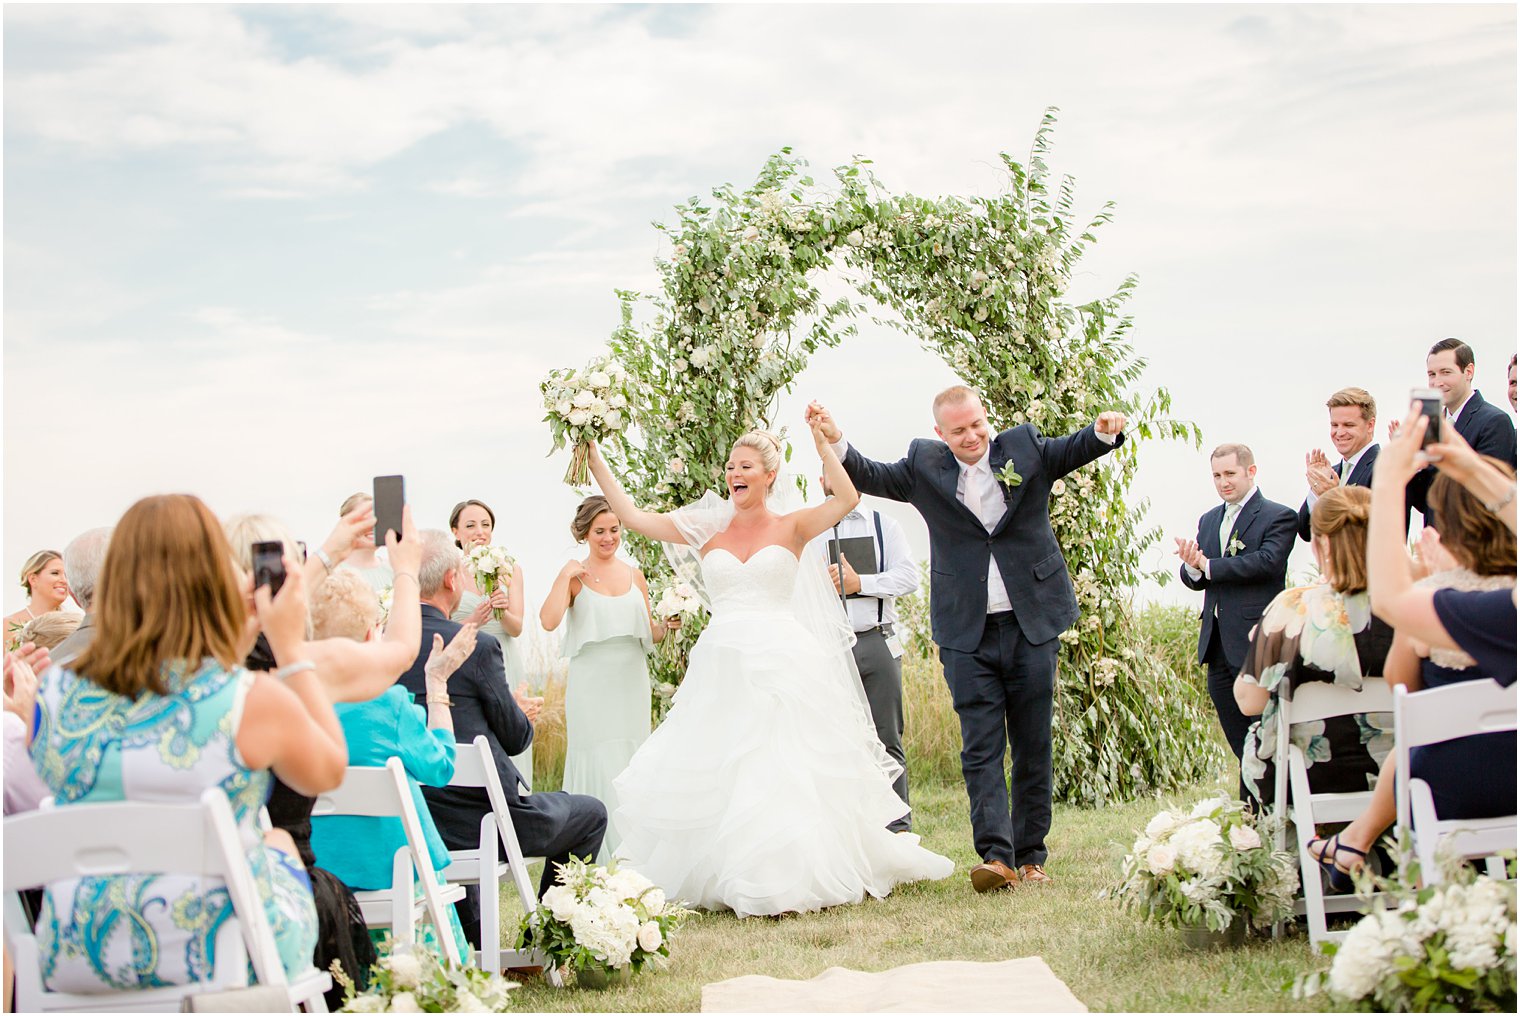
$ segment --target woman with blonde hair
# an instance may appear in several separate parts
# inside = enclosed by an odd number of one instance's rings
[[[113,534],[93,606],[96,638],[67,668],[49,671],[38,698],[41,720],[30,750],[37,770],[54,794],[57,806],[135,800],[195,802],[208,787],[225,791],[241,833],[255,885],[270,919],[282,963],[291,974],[311,966],[316,927],[309,879],[287,835],[277,830],[261,836],[257,818],[273,773],[308,795],[338,786],[347,760],[344,739],[315,665],[305,657],[305,581],[294,561],[286,560],[289,577],[276,597],[267,586],[253,590],[254,615],[220,525],[206,506],[192,495],[165,495],[142,499],[127,510]],[[217,932],[232,912],[221,880],[173,872],[71,878],[46,887],[37,933],[50,990],[88,993],[202,981],[211,977]],[[241,665],[255,634],[265,634],[278,668],[275,673],[251,673]]]
[[[20,643],[19,633],[26,624],[47,613],[58,610],[70,596],[62,555],[53,550],[40,550],[31,555],[24,564],[20,574],[20,584],[29,597],[25,607],[5,619],[6,649],[12,649]]]
[[[1371,497],[1366,487],[1340,486],[1319,497],[1311,515],[1312,547],[1324,582],[1285,590],[1268,605],[1255,631],[1234,691],[1241,712],[1262,717],[1247,730],[1241,772],[1250,796],[1265,807],[1274,804],[1277,747],[1280,697],[1305,684],[1321,681],[1360,691],[1366,680],[1379,678],[1393,637],[1392,629],[1373,615],[1367,591],[1366,542]],[[1310,767],[1309,779],[1316,792],[1364,792],[1371,786],[1392,746],[1391,713],[1354,714],[1294,726],[1289,736],[1301,744]]]
[[[374,529],[370,527],[361,531],[353,544],[351,553],[338,563],[338,568],[356,571],[378,595],[393,585],[393,571],[388,561],[381,557],[374,540]],[[340,520],[359,510],[373,510],[373,496],[365,492],[356,492],[344,500],[339,509]]]

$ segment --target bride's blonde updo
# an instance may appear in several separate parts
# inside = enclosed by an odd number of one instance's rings
[[[756,430],[746,433],[735,441],[734,449],[747,448],[754,450],[758,454],[762,466],[766,471],[779,473],[782,460],[780,439],[768,431]]]

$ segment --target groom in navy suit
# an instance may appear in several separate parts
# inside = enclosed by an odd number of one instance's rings
[[[1023,882],[1044,883],[1052,798],[1051,723],[1060,634],[1078,618],[1078,606],[1064,559],[1049,522],[1049,496],[1055,480],[1109,452],[1123,441],[1124,415],[1108,411],[1077,433],[1049,439],[1028,423],[994,435],[977,394],[960,385],[941,392],[932,405],[939,441],[915,439],[904,458],[895,463],[873,462],[847,443],[826,409],[815,402],[808,409],[809,422],[817,418],[860,492],[912,503],[927,522],[931,546],[931,624],[963,735],[962,767],[968,793],[975,846],[983,862],[971,869],[972,886],[980,893]],[[1012,799],[1004,776],[1003,758],[1010,747],[1013,760]]]
[[[1348,387],[1334,393],[1325,403],[1329,411],[1330,437],[1340,459],[1334,466],[1321,450],[1315,449],[1306,455],[1306,477],[1310,490],[1298,513],[1298,537],[1306,542],[1311,540],[1311,514],[1317,499],[1338,486],[1358,486],[1370,488],[1373,469],[1380,447],[1373,441],[1376,427],[1376,403],[1370,393],[1359,387]]]
[[[1269,603],[1284,590],[1287,565],[1297,525],[1297,514],[1290,507],[1267,500],[1255,485],[1256,467],[1252,451],[1244,444],[1226,444],[1214,449],[1210,461],[1214,484],[1222,501],[1199,518],[1197,540],[1176,539],[1178,557],[1183,561],[1180,578],[1188,588],[1205,592],[1198,649],[1199,662],[1207,666],[1207,686],[1227,742],[1239,762],[1250,721],[1235,702],[1234,684],[1249,649],[1250,635]]]

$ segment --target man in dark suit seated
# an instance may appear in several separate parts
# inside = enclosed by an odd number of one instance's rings
[[[1376,405],[1372,395],[1362,388],[1348,387],[1334,393],[1325,403],[1329,411],[1331,441],[1341,460],[1332,466],[1322,450],[1316,449],[1306,455],[1306,475],[1310,491],[1298,512],[1298,536],[1306,542],[1311,539],[1310,518],[1312,510],[1319,497],[1338,486],[1357,486],[1370,488],[1373,468],[1380,447],[1373,441],[1376,425]]]
[[[1517,460],[1517,441],[1514,423],[1500,407],[1486,402],[1481,393],[1472,387],[1475,365],[1473,351],[1467,344],[1454,338],[1446,338],[1433,345],[1427,357],[1427,386],[1441,392],[1446,419],[1475,452],[1502,460],[1515,467]],[[1434,466],[1420,470],[1407,487],[1409,504],[1428,518],[1427,495],[1436,474]]]
[[[1211,454],[1212,479],[1222,502],[1201,515],[1196,540],[1176,539],[1178,557],[1182,560],[1181,580],[1188,588],[1205,592],[1197,657],[1207,668],[1207,686],[1229,746],[1239,762],[1251,720],[1241,712],[1234,698],[1234,681],[1244,662],[1252,631],[1273,598],[1284,590],[1288,558],[1293,545],[1297,516],[1292,508],[1267,500],[1255,486],[1256,467],[1252,451],[1244,444],[1224,444]],[[1244,783],[1239,790],[1245,800]]]
[[[1044,869],[1052,810],[1052,714],[1061,633],[1079,618],[1079,610],[1066,563],[1049,521],[1051,488],[1061,478],[1123,444],[1124,414],[1106,411],[1074,434],[1049,438],[1027,423],[994,433],[978,395],[966,386],[954,386],[937,395],[932,405],[937,441],[914,439],[905,457],[894,464],[871,460],[847,442],[825,407],[813,402],[808,419],[818,416],[852,480],[861,492],[913,504],[929,526],[931,626],[962,731],[962,761],[978,863],[969,872],[977,893],[1053,881]],[[1012,751],[1012,789],[1005,778],[1004,756]]]
[[[596,798],[562,792],[524,794],[520,774],[509,757],[525,750],[534,738],[532,725],[507,686],[500,642],[488,633],[479,632],[474,652],[448,680],[447,698],[451,700],[456,742],[469,745],[479,734],[487,737],[523,854],[547,858],[539,895],[553,884],[556,866],[574,857],[593,858],[600,848],[607,823],[606,807]],[[419,534],[424,549],[418,577],[421,594],[422,643],[417,662],[399,680],[412,693],[425,709],[424,666],[436,633],[448,643],[462,626],[448,619],[463,597],[462,554],[449,533],[429,529]],[[492,810],[484,788],[423,788],[423,793],[443,841],[450,849],[477,849],[481,817]],[[457,910],[468,939],[479,949],[478,887],[471,885]]]

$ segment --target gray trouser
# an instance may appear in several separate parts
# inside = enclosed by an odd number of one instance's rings
[[[903,745],[904,715],[900,659],[893,657],[887,645],[885,635],[880,628],[857,634],[854,654],[877,734],[888,755],[902,767],[902,772],[894,784],[894,789],[904,801],[908,801],[908,773]],[[911,829],[911,815],[905,815],[887,826],[892,832]]]

